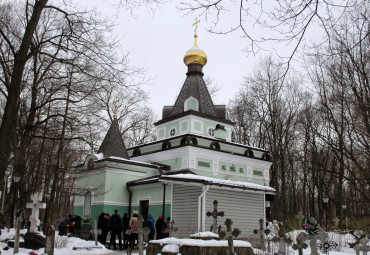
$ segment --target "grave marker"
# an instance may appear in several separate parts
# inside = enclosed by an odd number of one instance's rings
[[[31,224],[30,227],[29,232],[34,233],[32,232],[37,232],[38,228],[39,224],[40,226],[39,213],[39,209],[45,209],[46,207],[46,203],[40,203],[41,199],[41,194],[36,192],[37,193],[33,193],[31,197],[32,203],[28,203],[26,204],[26,208],[30,208],[32,209],[32,213],[29,219]]]
[[[225,222],[226,228],[226,233],[223,231],[220,232],[219,237],[223,239],[226,237],[228,241],[229,255],[235,255],[233,243],[233,236],[237,237],[241,232],[240,231],[237,227],[233,231],[232,229],[232,225],[233,223],[231,219],[227,218]]]
[[[279,244],[279,248],[277,254],[280,255],[285,255],[286,253],[286,247],[287,243],[288,245],[292,244],[293,241],[292,240],[286,233],[286,231],[283,223],[281,221],[279,224],[279,230],[277,234],[272,240],[272,241],[276,243],[277,241]]]
[[[142,228],[144,220],[142,216],[143,215],[139,215],[138,220],[138,226],[132,228],[133,231],[138,233],[138,245],[139,255],[143,255],[143,235],[148,235],[150,231],[151,230],[147,227],[143,228],[143,226]],[[128,254],[131,254],[131,247],[127,248]]]
[[[19,253],[19,246],[20,232],[21,220],[21,216],[22,214],[18,215],[20,216],[17,215],[16,222],[16,228],[15,232],[14,247],[13,254]]]
[[[55,236],[55,226],[53,225],[49,225],[45,232],[46,236],[46,244],[44,252],[49,255],[54,255]]]
[[[261,249],[265,251],[265,233],[266,235],[270,233],[270,230],[268,229],[265,230],[263,226],[263,221],[264,223],[263,219],[260,219],[259,222],[259,230],[255,229],[253,232],[254,234],[258,234],[260,235],[261,245]]]
[[[310,244],[311,250],[311,255],[320,255],[318,251],[317,242],[318,241],[325,242],[327,240],[328,236],[328,234],[327,233],[323,231],[319,231],[317,234],[313,235],[309,235]]]
[[[303,249],[305,249],[309,246],[305,243],[308,239],[308,234],[302,232],[297,236],[296,241],[298,243],[294,244],[293,244],[292,248],[295,250],[298,250],[299,254],[299,255],[303,255]]]
[[[212,212],[208,212],[205,214],[209,217],[212,216],[213,218],[213,224],[211,228],[211,231],[216,234],[218,234],[220,231],[221,225],[219,229],[218,230],[217,219],[218,215],[219,216],[223,217],[224,216],[224,212],[222,211],[218,212],[217,209],[218,205],[218,201],[216,200],[214,200],[213,203],[214,210]]]
[[[360,252],[361,250],[363,255],[367,255],[367,252],[370,251],[370,247],[367,244],[369,240],[368,239],[365,235],[364,237],[363,237],[359,240],[359,244],[358,242],[354,247],[355,251],[356,251],[356,255],[360,255]]]

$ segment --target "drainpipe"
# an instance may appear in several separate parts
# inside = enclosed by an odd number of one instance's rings
[[[167,183],[163,183],[163,198],[162,213],[164,220],[165,218],[165,199],[166,189]]]
[[[131,210],[132,196],[132,192],[129,188],[129,186],[126,182],[126,186],[128,193],[129,191],[129,202],[128,213],[128,217],[131,218]]]
[[[205,209],[205,195],[206,193],[209,189],[209,185],[204,186],[203,184],[202,188],[202,192],[198,198],[198,232],[204,231],[205,225],[205,214],[201,212],[204,211]],[[203,197],[203,210],[201,204],[201,203]],[[201,227],[201,219],[203,220],[202,225],[202,230]]]

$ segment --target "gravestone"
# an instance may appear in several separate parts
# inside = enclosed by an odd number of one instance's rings
[[[211,228],[211,231],[214,233],[218,234],[220,231],[221,225],[219,229],[218,230],[217,219],[218,215],[219,216],[223,217],[224,216],[224,212],[222,211],[217,211],[218,203],[217,199],[216,201],[215,199],[213,202],[213,210],[212,212],[208,212],[205,214],[209,217],[213,216],[213,224]]]
[[[31,197],[32,203],[28,203],[26,204],[26,208],[30,208],[32,209],[32,213],[29,219],[31,224],[30,227],[29,232],[33,233],[37,231],[40,224],[39,215],[39,210],[41,209],[45,209],[46,207],[46,203],[40,203],[41,199],[41,194],[37,193],[33,193]]]
[[[356,255],[360,255],[360,251],[362,251],[362,254],[365,255],[366,255],[369,250],[370,252],[370,248],[367,244],[369,240],[368,239],[365,235],[364,237],[362,237],[359,241],[354,247],[355,251],[356,251]]]
[[[311,255],[320,255],[318,251],[318,247],[317,243],[318,241],[325,242],[327,240],[328,236],[328,234],[327,233],[323,231],[319,231],[317,234],[313,235],[309,235],[310,246],[311,250]]]
[[[303,255],[303,249],[305,249],[309,246],[305,243],[308,239],[308,234],[307,234],[303,232],[299,233],[296,239],[296,243],[291,247],[295,250],[298,250],[299,254],[299,255]]]
[[[256,229],[252,232],[255,234],[259,234],[261,243],[261,249],[265,251],[266,247],[265,246],[265,240],[266,242],[265,233],[266,235],[270,233],[270,230],[268,229],[264,229],[263,222],[264,222],[263,219],[260,219],[259,222],[259,230]]]
[[[53,225],[49,225],[45,232],[46,236],[46,239],[45,254],[50,255],[54,255],[55,237],[55,226]]]
[[[293,241],[291,239],[286,233],[286,230],[284,225],[283,222],[280,222],[279,225],[279,230],[277,234],[272,240],[272,241],[276,243],[278,242],[279,244],[279,246],[277,254],[280,255],[284,255],[287,253],[286,246],[292,244]]]
[[[237,227],[233,231],[232,229],[232,225],[233,223],[231,219],[227,218],[225,222],[226,228],[226,233],[223,231],[220,232],[220,238],[224,239],[225,237],[228,241],[228,247],[229,255],[235,255],[233,241],[233,236],[237,237],[241,232],[240,231]]]
[[[178,230],[178,228],[176,227],[174,227],[175,221],[174,223],[174,219],[173,221],[172,219],[170,227],[168,228],[169,234],[170,237],[171,232],[177,232]]]
[[[138,233],[138,245],[139,255],[143,255],[143,235],[148,235],[150,231],[151,230],[147,227],[144,227],[143,229],[143,224],[144,220],[142,216],[143,215],[139,215],[138,220],[138,226],[132,228],[133,231]],[[131,254],[131,246],[130,244],[127,250],[127,254]]]
[[[21,216],[17,216],[16,221],[15,240],[14,238],[14,254],[18,253],[19,251],[19,246],[20,232],[21,220]]]
[[[334,217],[333,221],[334,229],[334,230],[338,230],[339,224],[340,221],[338,217]]]

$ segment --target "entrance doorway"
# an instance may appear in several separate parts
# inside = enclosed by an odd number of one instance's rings
[[[143,217],[144,220],[147,220],[148,219],[149,205],[149,200],[141,200],[140,203],[140,213]]]

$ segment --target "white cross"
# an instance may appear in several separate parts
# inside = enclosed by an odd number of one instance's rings
[[[30,222],[31,224],[29,232],[37,232],[37,229],[40,224],[39,215],[39,209],[45,209],[46,207],[46,203],[40,203],[41,199],[41,194],[37,193],[35,193],[31,195],[31,197],[32,203],[28,203],[26,204],[26,208],[30,208],[32,209],[32,213],[30,217]]]

